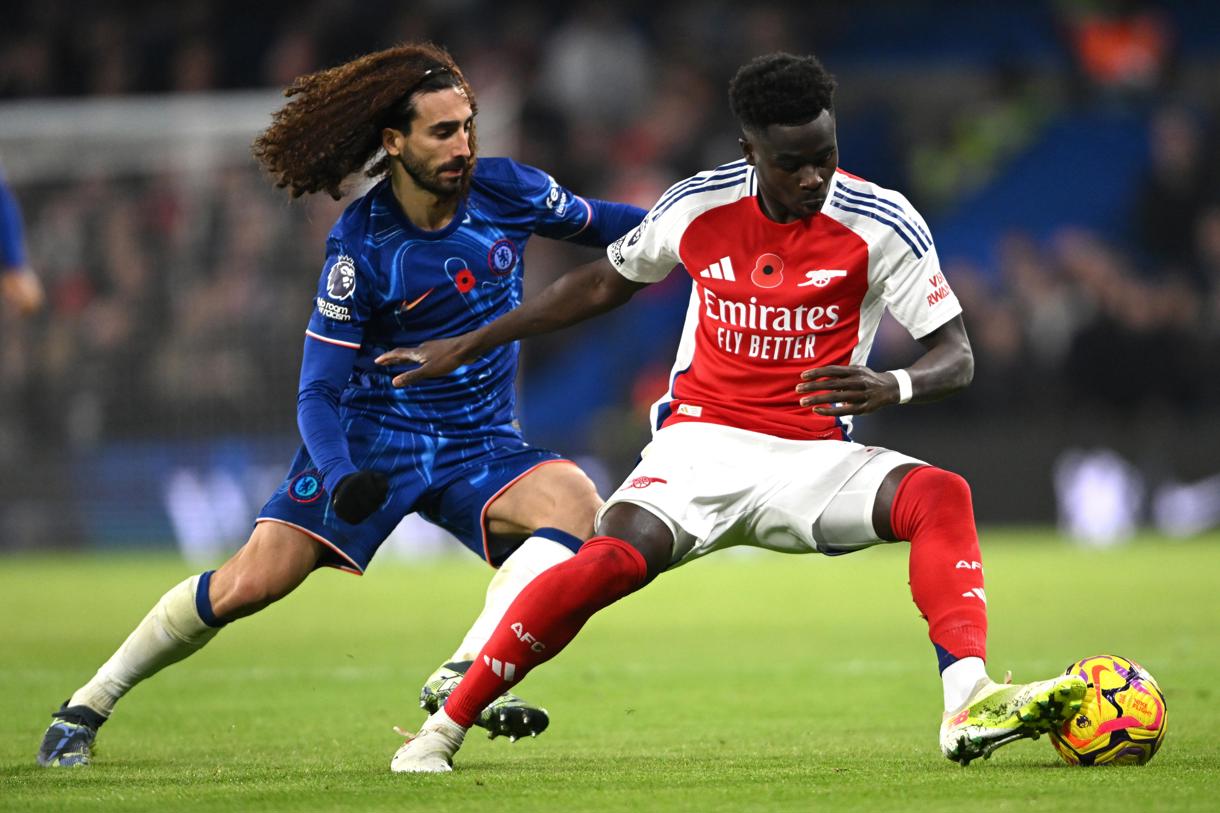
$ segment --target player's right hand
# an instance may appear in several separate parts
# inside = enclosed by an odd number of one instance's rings
[[[362,470],[346,476],[340,481],[332,496],[332,505],[336,513],[341,519],[350,524],[358,524],[365,520],[383,504],[388,494],[389,479],[382,473],[368,470]]]
[[[416,368],[399,374],[392,379],[394,387],[407,387],[419,380],[447,375],[459,367],[478,357],[479,353],[474,331],[458,336],[427,341],[415,348],[396,348],[381,355],[374,361],[380,366],[393,366],[414,362],[420,364]]]
[[[796,386],[796,392],[802,396],[799,400],[800,406],[811,408],[814,413],[825,416],[861,415],[873,412],[886,405],[899,403],[897,382],[892,375],[876,372],[863,365],[833,365],[805,370],[801,375],[801,383]]]

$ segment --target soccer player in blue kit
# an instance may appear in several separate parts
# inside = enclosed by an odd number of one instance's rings
[[[1,171],[0,174],[0,298],[21,315],[31,315],[41,308],[45,298],[40,280],[29,266],[26,257],[20,209]]]
[[[298,79],[286,92],[291,98],[253,145],[256,158],[293,196],[324,191],[339,199],[346,179],[360,171],[380,181],[345,210],[327,239],[326,257],[305,340],[298,401],[298,424],[304,441],[282,485],[261,510],[249,542],[220,568],[187,579],[167,592],[107,662],[54,713],[37,758],[47,766],[87,765],[97,730],[132,686],[201,648],[227,623],[259,611],[294,590],[315,568],[325,565],[360,574],[400,519],[414,511],[447,530],[497,569],[483,611],[452,657],[425,684],[420,703],[433,712],[445,700],[519,591],[541,571],[570,557],[588,535],[601,502],[591,481],[574,463],[525,442],[516,423],[514,386],[519,348],[510,344],[419,388],[395,389],[391,379],[404,368],[380,367],[373,360],[391,348],[468,332],[514,309],[522,300],[522,252],[532,233],[603,248],[639,224],[645,212],[635,207],[580,198],[540,171],[505,158],[476,159],[474,94],[450,55],[433,45],[401,45]],[[549,722],[545,712],[506,692],[485,709],[481,725],[511,738],[540,732]]]

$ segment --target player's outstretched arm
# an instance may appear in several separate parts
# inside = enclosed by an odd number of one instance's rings
[[[820,367],[804,371],[796,390],[802,406],[811,407],[818,415],[835,416],[865,414],[885,406],[904,402],[897,376],[891,372],[878,372],[864,366],[849,365]],[[941,399],[964,389],[972,380],[974,367],[972,350],[960,314],[920,340],[926,352],[905,370],[911,381],[910,400],[923,402]]]
[[[418,363],[418,367],[393,377],[393,385],[404,388],[421,379],[443,376],[476,359],[494,347],[529,336],[555,331],[613,309],[629,300],[644,284],[626,280],[605,257],[566,273],[536,296],[505,315],[474,331],[454,337],[429,341],[413,348],[395,348],[376,358],[378,365],[389,366]]]

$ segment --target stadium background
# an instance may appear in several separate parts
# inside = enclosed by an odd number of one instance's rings
[[[1187,537],[1220,525],[1220,166],[1220,7],[1212,3],[771,3],[744,9],[732,2],[447,2],[90,3],[45,0],[8,11],[0,42],[0,161],[24,209],[28,252],[48,291],[49,309],[37,319],[0,321],[0,551],[179,545],[192,558],[211,559],[245,540],[254,513],[281,477],[296,443],[295,392],[301,345],[326,233],[343,205],[325,199],[290,202],[259,174],[247,148],[293,77],[402,40],[431,39],[450,48],[480,97],[480,151],[535,163],[581,194],[649,205],[671,182],[739,155],[724,89],[735,67],[754,55],[778,49],[817,53],[839,78],[838,113],[842,167],[908,195],[931,223],[942,262],[963,304],[978,363],[970,391],[941,405],[891,409],[857,422],[857,439],[925,456],[972,481],[981,523],[1060,524],[1074,537],[1105,544],[1144,526]],[[527,344],[522,385],[526,436],[578,458],[609,493],[647,437],[646,406],[663,390],[689,288],[676,275],[613,315]],[[538,238],[527,252],[527,290],[536,290],[591,253]],[[891,322],[882,330],[871,362],[879,370],[903,364],[918,348]],[[445,544],[421,525],[399,533],[394,549],[418,551]]]

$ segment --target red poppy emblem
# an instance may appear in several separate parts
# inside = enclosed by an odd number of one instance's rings
[[[467,268],[462,268],[455,273],[454,277],[454,281],[457,288],[463,295],[469,292],[476,286],[476,280],[474,274]]]
[[[782,259],[773,253],[764,253],[757,260],[751,275],[751,279],[754,284],[763,288],[772,288],[782,284],[784,263]]]

